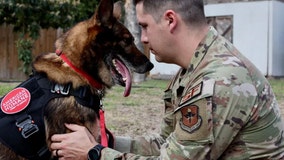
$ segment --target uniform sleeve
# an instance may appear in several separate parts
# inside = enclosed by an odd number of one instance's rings
[[[102,152],[101,159],[104,160],[115,160],[113,159],[120,160],[161,160],[159,159],[167,160],[171,160],[175,159],[177,160],[192,159],[196,160],[200,159],[205,159],[200,157],[205,157],[205,152],[206,154],[209,150],[210,145],[209,145],[208,141],[193,142],[187,141],[181,142],[183,141],[178,141],[176,136],[174,135],[176,134],[171,134],[167,139],[165,143],[163,144],[159,150],[160,154],[158,155],[147,155],[137,154],[124,152],[120,152],[116,150],[108,148],[103,149]],[[147,150],[149,149],[144,148]]]
[[[133,139],[129,137],[119,137],[121,136],[116,137],[116,140],[114,149],[120,152],[131,153],[142,155],[149,155],[153,156],[156,155],[160,155],[160,149],[162,144],[165,143],[165,139],[159,135],[157,134],[152,134],[154,135],[142,136],[133,138]]]
[[[166,142],[161,146],[160,153],[162,154],[155,156],[145,155],[141,155],[130,153],[124,153],[108,148],[103,149],[101,159],[106,160],[159,160],[161,159],[166,160],[171,160],[175,159],[177,160],[192,159],[196,160],[200,159],[204,160],[204,158],[200,158],[205,156],[200,153],[205,153],[209,151],[209,147],[210,147],[207,142],[203,142],[201,141],[197,143],[193,143],[188,141],[183,142],[177,141],[177,139],[174,134],[172,134],[167,138],[167,142]]]
[[[101,159],[107,160],[120,159],[130,159],[128,160],[135,159],[148,159],[150,155],[153,159],[156,159],[160,154],[161,145],[165,143],[165,139],[158,135],[152,135],[150,136],[144,136],[138,137],[133,139],[129,137],[116,137],[115,147],[114,149],[106,148],[102,151],[102,155]]]

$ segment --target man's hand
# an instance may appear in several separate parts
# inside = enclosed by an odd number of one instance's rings
[[[53,156],[58,156],[60,160],[86,160],[87,158],[88,151],[93,147],[98,144],[93,136],[88,130],[88,129],[83,126],[78,125],[74,124],[65,124],[67,128],[74,132],[63,134],[56,134],[51,137],[52,142],[51,147]]]

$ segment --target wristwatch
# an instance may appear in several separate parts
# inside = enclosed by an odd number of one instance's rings
[[[89,150],[88,155],[88,160],[99,160],[101,156],[101,150],[104,148],[106,148],[100,144],[97,145],[93,147],[93,148]]]

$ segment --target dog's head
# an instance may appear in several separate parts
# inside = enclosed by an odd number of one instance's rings
[[[113,16],[113,0],[101,0],[101,1],[95,13],[91,18],[76,25],[64,34],[56,41],[56,49],[61,51],[66,55],[73,65],[82,70],[97,81],[108,88],[114,85],[115,83],[120,85],[125,86],[125,97],[129,94],[131,86],[131,77],[130,72],[133,71],[139,73],[144,73],[152,69],[153,65],[146,56],[141,53],[134,44],[134,39],[128,29]]]

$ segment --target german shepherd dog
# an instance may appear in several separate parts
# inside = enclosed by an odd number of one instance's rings
[[[101,97],[103,96],[106,90],[117,84],[125,86],[124,96],[128,96],[131,88],[131,72],[145,73],[153,68],[153,65],[146,56],[141,53],[135,46],[133,37],[126,27],[117,20],[113,14],[113,0],[101,0],[99,5],[93,16],[89,19],[77,24],[61,36],[55,43],[56,53],[50,53],[39,55],[33,63],[33,68],[34,72],[32,76],[0,99],[1,103],[0,118],[0,160],[16,160],[33,159],[37,160],[52,159],[51,151],[48,149],[51,143],[51,136],[56,133],[65,133],[69,132],[64,125],[66,123],[74,123],[86,126],[95,137],[99,137],[99,116],[98,112],[100,108]]]

